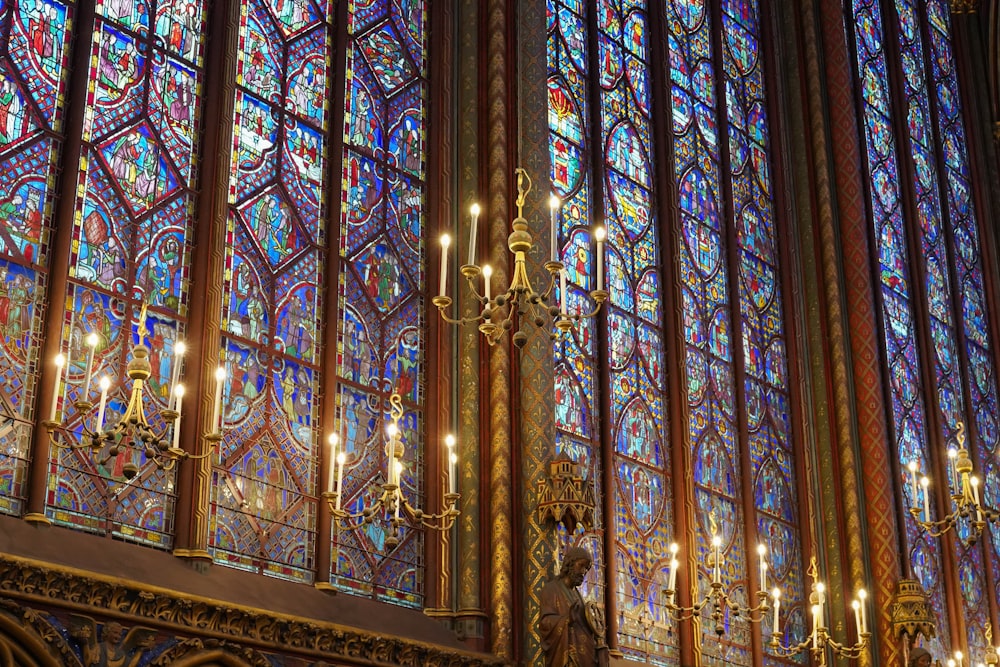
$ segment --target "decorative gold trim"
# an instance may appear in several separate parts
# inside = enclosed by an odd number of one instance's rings
[[[332,623],[238,605],[195,595],[185,594],[124,579],[0,554],[0,594],[14,601],[89,613],[197,635],[197,640],[209,646],[238,642],[243,652],[257,646],[273,650],[341,659],[355,664],[359,659],[374,664],[390,664],[416,667],[426,665],[466,665],[470,667],[501,666],[503,660],[457,649],[450,649],[423,642],[379,635]]]
[[[179,558],[202,560],[212,561],[213,559],[211,555],[207,550],[201,549],[196,549],[178,548],[173,550],[172,554]]]
[[[51,522],[44,514],[32,512],[24,515],[23,520],[34,525],[51,525]]]
[[[963,14],[976,13],[978,10],[978,0],[950,0],[949,5],[952,14]]]
[[[322,581],[318,581],[313,584],[315,589],[328,593],[332,594],[336,594],[339,592],[338,589],[328,582]]]

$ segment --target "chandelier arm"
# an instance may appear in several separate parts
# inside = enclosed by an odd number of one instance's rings
[[[781,657],[787,658],[797,655],[813,644],[810,637],[797,644],[786,646],[781,643],[779,637],[779,633],[772,633],[772,638],[769,646]]]

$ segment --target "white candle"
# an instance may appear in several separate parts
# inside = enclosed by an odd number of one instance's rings
[[[475,265],[478,219],[480,212],[480,208],[478,203],[473,203],[470,210],[471,214],[470,236],[468,256],[468,265]],[[442,294],[444,294],[443,287],[442,289]]]
[[[214,433],[221,433],[222,399],[222,394],[224,385],[226,378],[226,371],[223,366],[219,366],[215,371],[216,387],[213,410],[212,428]]]
[[[717,583],[721,581],[721,554],[720,556],[721,539],[717,536],[713,536],[712,543],[714,556],[713,560],[714,564],[713,577],[713,582]]]
[[[439,296],[446,296],[447,278],[447,270],[448,252],[451,241],[449,234],[444,234],[441,238],[442,254],[441,263]]]
[[[344,466],[346,458],[345,452],[341,451],[337,456],[337,475],[336,498],[336,510],[341,510],[341,501],[343,493],[342,488]]]
[[[920,481],[923,491],[924,522],[930,522],[931,520],[929,497],[929,477],[923,476]]]
[[[859,589],[858,594],[860,605],[862,629],[862,633],[866,633],[867,631],[866,601],[867,597],[867,593],[865,589]]]
[[[917,476],[918,464],[916,460],[911,460],[908,465],[908,468],[910,472],[912,492],[912,507],[916,507],[918,491],[917,486]]]
[[[180,369],[182,362],[182,358],[186,351],[186,346],[183,341],[177,341],[174,346],[174,357],[175,357],[173,365],[169,396],[174,396],[176,395],[174,390],[177,385],[179,378]],[[176,401],[179,403],[179,396]]]
[[[766,546],[762,544],[759,544],[757,549],[759,558],[760,580],[760,591],[767,591],[767,579],[766,575],[767,569],[767,565],[765,560]]]
[[[101,390],[96,424],[94,429],[96,433],[101,433],[103,430],[103,425],[107,399],[107,393],[110,386],[110,380],[107,376],[103,376],[99,381],[99,386]]]
[[[957,663],[958,667],[962,667],[964,656],[962,652],[960,651],[955,651],[955,659]]]
[[[56,420],[57,406],[59,394],[60,383],[62,376],[62,369],[66,361],[64,355],[61,353],[55,357],[55,364],[57,369],[53,387],[52,397],[50,411],[49,421],[55,422]]]
[[[86,400],[89,396],[95,353],[99,339],[96,333],[90,333],[86,339],[86,343],[89,347],[86,370],[84,386],[81,396],[81,400]]]
[[[812,647],[815,649],[818,645],[819,606],[820,605],[814,605],[812,608],[813,621],[812,636]]]
[[[949,448],[948,451],[949,467],[951,479],[953,485],[956,493],[961,493],[962,491],[959,481],[956,464],[958,454],[956,448]]]
[[[67,350],[65,361],[64,393],[67,401],[69,400],[70,379],[71,365],[71,355],[72,345],[70,345]],[[66,411],[64,407],[63,415],[64,419]]]
[[[603,227],[598,227],[594,233],[596,242],[597,278],[597,290],[603,290],[604,261],[603,254],[603,248],[606,237],[606,229]]]
[[[861,620],[860,611],[860,603],[857,599],[852,602],[852,607],[854,611],[855,618],[858,635],[860,637],[863,631]]]
[[[395,442],[398,431],[397,425],[391,421],[386,428],[386,432],[389,438],[388,446],[389,450],[388,452],[389,458],[387,462],[387,483],[392,484],[396,484],[399,482],[394,477],[396,469],[396,451]]]
[[[332,492],[334,487],[333,487],[336,464],[338,443],[339,439],[337,433],[331,433],[328,439],[328,447],[327,458],[329,467],[328,471],[327,488],[328,491]]]
[[[403,466],[402,462],[396,459],[395,464],[395,476],[397,483],[396,496],[397,494],[397,501],[395,504],[394,516],[397,521],[399,519],[400,511],[400,507],[403,501],[403,495],[401,485],[401,473]]]
[[[773,589],[772,594],[774,605],[773,625],[772,634],[779,634],[779,623],[780,601],[780,589],[776,587]]]
[[[551,261],[559,261],[558,238],[558,211],[561,204],[559,199],[554,193],[549,197],[550,217]]]
[[[184,386],[179,384],[174,388],[174,392],[176,404],[177,417],[173,426],[173,446],[175,449],[179,448],[181,418],[182,400],[185,390]]]
[[[672,591],[676,590],[676,583],[677,571],[679,568],[679,562],[676,557],[679,550],[678,543],[672,542],[669,547],[671,558],[669,566],[670,568],[668,575],[668,589]]]
[[[978,477],[973,474],[970,478],[970,484],[977,513],[977,522],[982,522],[982,515],[979,491],[979,484],[980,482]]]
[[[456,485],[456,470],[457,456],[454,451],[456,440],[454,435],[448,434],[445,439],[447,450],[446,456],[448,467],[447,473],[448,477],[448,485],[449,493],[455,493]]]
[[[561,314],[565,317],[567,314],[567,272],[565,268],[560,271],[560,286],[561,308]]]
[[[482,270],[484,281],[485,298],[488,304],[491,299],[491,279],[493,271],[491,266],[487,264],[483,266]]]

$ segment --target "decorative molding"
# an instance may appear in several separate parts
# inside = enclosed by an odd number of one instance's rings
[[[896,592],[892,603],[891,610],[893,633],[897,640],[906,636],[911,643],[920,634],[929,639],[936,636],[936,630],[934,622],[934,613],[928,601],[924,589],[918,581],[911,579],[902,579],[897,583]]]
[[[978,10],[978,0],[949,0],[950,9],[952,14],[961,14],[976,13]]]
[[[188,644],[191,648],[238,647],[234,654],[244,657],[252,667],[271,663],[256,661],[254,649],[258,647],[299,655],[320,656],[348,661],[407,666],[458,667],[501,666],[503,660],[402,638],[378,635],[339,625],[234,605],[159,589],[145,588],[136,583],[0,555],[0,605],[7,609],[20,608],[25,624],[44,639],[51,635],[38,615],[23,605],[50,606],[76,613],[86,613],[196,636]],[[153,664],[168,664],[159,660]],[[63,664],[77,664],[75,660]]]

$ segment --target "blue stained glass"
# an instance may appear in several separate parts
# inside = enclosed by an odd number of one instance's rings
[[[427,75],[425,2],[417,1],[398,3],[376,0],[352,4],[348,13],[347,92],[342,175],[342,215],[340,231],[340,293],[337,326],[339,391],[337,397],[338,427],[344,434],[349,460],[344,476],[344,504],[355,509],[372,502],[377,485],[384,479],[387,465],[382,441],[390,393],[399,393],[406,411],[402,426],[405,446],[403,490],[413,505],[438,507],[440,499],[424,498],[422,469],[426,446],[422,440],[425,358],[423,290],[425,283],[424,221]],[[423,531],[404,529],[401,543],[384,558],[379,555],[385,544],[385,528],[378,521],[365,528],[337,534],[330,579],[336,587],[406,606],[421,607],[424,593]]]

